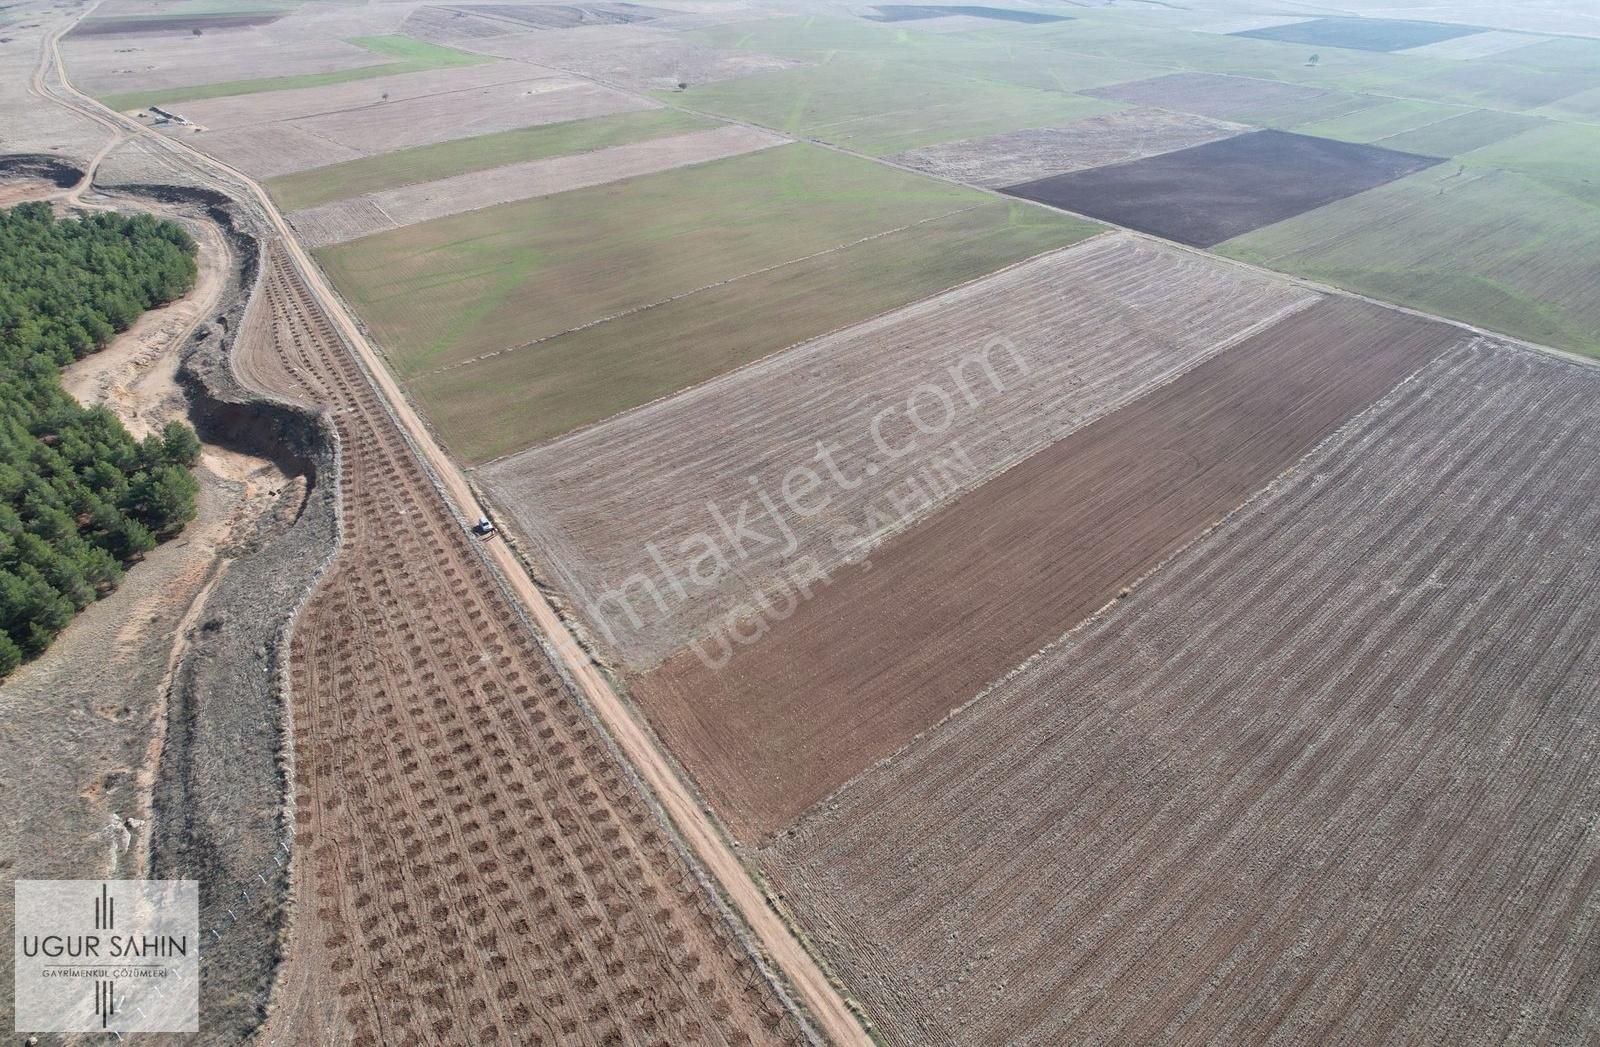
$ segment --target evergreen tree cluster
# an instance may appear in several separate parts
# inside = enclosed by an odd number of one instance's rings
[[[29,203],[0,212],[0,678],[45,648],[77,611],[117,586],[124,568],[193,518],[198,487],[189,470],[199,457],[200,443],[190,428],[177,421],[137,442],[107,409],[81,407],[60,385],[60,366],[94,352],[146,310],[183,295],[196,277],[195,243],[180,226],[145,215],[95,214],[81,219],[55,220],[48,205]]]

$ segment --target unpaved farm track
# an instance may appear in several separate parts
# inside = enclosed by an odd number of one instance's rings
[[[240,373],[265,391],[328,407],[341,446],[342,539],[334,564],[302,612],[291,643],[297,912],[290,952],[262,1043],[799,1043],[804,1028],[739,937],[530,629],[519,616],[423,472],[411,449],[283,252],[271,249],[238,346]]]

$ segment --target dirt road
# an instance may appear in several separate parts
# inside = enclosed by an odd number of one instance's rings
[[[823,1035],[838,1044],[867,1044],[869,1040],[842,997],[767,902],[761,891],[665,757],[567,631],[556,612],[529,579],[509,548],[495,541],[484,547],[497,574],[514,592],[641,779],[663,807],[687,843],[799,996]],[[353,369],[334,385],[347,397],[358,387],[377,388],[383,411],[368,414],[374,425],[380,416],[397,424],[395,436],[410,446],[395,450],[397,468],[412,467],[418,489],[408,493],[413,499],[434,497],[431,481],[437,481],[459,520],[476,519],[482,509],[461,473],[436,444],[389,375],[372,346],[295,239],[294,234],[260,186],[243,175],[175,141],[149,132],[136,122],[113,114],[72,87],[61,61],[57,33],[48,38],[36,85],[40,93],[111,126],[146,135],[184,166],[207,175],[225,191],[246,194],[279,234],[284,257],[276,264],[280,279],[302,282],[307,307],[329,325],[319,350],[335,359],[318,361],[320,367],[347,361]],[[446,506],[439,502],[433,525],[449,527],[458,538],[463,532],[446,518]],[[319,946],[302,930],[298,940],[309,948],[332,949],[325,939]],[[304,914],[308,921],[322,906],[308,901]],[[302,965],[290,971],[313,971],[302,954]],[[52,69],[59,84],[53,90],[48,83]],[[352,348],[362,367],[344,351]],[[426,469],[407,456],[419,455]],[[294,1000],[292,976],[288,991]]]
[[[802,1043],[806,1026],[768,978],[653,813],[645,797],[450,513],[394,423],[284,254],[273,244],[235,352],[241,377],[264,390],[326,408],[339,439],[342,530],[339,554],[296,622],[290,652],[297,917],[263,1039],[269,1042],[605,1042]]]

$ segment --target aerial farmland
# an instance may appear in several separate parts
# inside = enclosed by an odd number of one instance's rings
[[[49,298],[83,333],[58,394],[140,435],[171,418],[193,425],[198,500],[186,539],[123,558],[120,588],[37,570],[39,549],[107,529],[104,508],[0,474],[0,652],[26,650],[0,686],[8,726],[31,732],[7,912],[25,933],[24,881],[196,881],[201,954],[191,1026],[106,990],[94,1028],[265,1044],[1587,1044],[1600,1042],[1600,500],[1600,16],[1575,0],[1290,8],[1243,0],[879,4],[808,0],[237,0],[20,1],[0,12],[0,207],[30,204],[65,222],[150,212],[198,243],[194,290],[107,333]],[[17,437],[29,460],[80,462],[57,410]],[[116,505],[143,511],[157,495],[148,440]],[[30,621],[53,585],[75,609],[45,633]],[[38,1014],[17,952],[16,1026]]]

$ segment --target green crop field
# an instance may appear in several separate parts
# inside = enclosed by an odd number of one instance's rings
[[[1600,208],[1600,127],[1563,123],[1549,123],[1519,135],[1462,155],[1460,159],[1470,167],[1490,167],[1522,174],[1583,204]]]
[[[402,36],[357,37],[348,42],[397,60],[377,64],[327,72],[220,82],[175,88],[117,93],[100,96],[99,100],[110,108],[123,111],[179,102],[292,89],[327,86],[366,79],[428,70],[481,64],[495,59],[432,44]]]
[[[871,155],[888,155],[915,147],[1025,128],[1061,124],[1116,109],[1117,105],[1076,95],[960,76],[933,67],[910,63],[845,60],[695,87],[666,97],[681,98],[688,106],[839,145]]]
[[[1541,121],[1535,117],[1490,110],[1473,110],[1463,114],[1392,136],[1380,142],[1384,147],[1426,155],[1453,157],[1520,134],[1539,125]]]
[[[1458,117],[1470,111],[1463,107],[1413,101],[1395,100],[1342,116],[1300,125],[1292,129],[1300,133],[1358,143],[1375,143],[1394,149],[1392,140],[1409,132],[1415,132]]]
[[[420,376],[410,386],[455,453],[472,462],[485,461],[650,401],[802,341],[920,299],[1031,256],[1081,241],[1099,227],[1048,210],[1018,202],[992,200],[891,234],[773,268],[482,361]]]
[[[1590,355],[1600,355],[1600,297],[1595,296],[1592,259],[1600,255],[1600,211],[1522,174],[1449,163],[1225,242],[1216,249],[1223,254],[1482,326],[1488,329]]]
[[[324,249],[318,257],[393,355],[395,367],[404,376],[535,340],[716,283],[989,200],[989,196],[806,144],[794,144],[704,164],[438,219]]]
[[[1096,227],[1063,215],[910,174],[816,146],[798,144],[432,221],[320,251],[326,270],[390,352],[392,366],[403,379],[425,378],[416,386],[454,450],[477,461],[646,400],[798,340],[932,293],[1044,250],[1074,242]]]
[[[664,109],[629,112],[608,116],[543,125],[420,146],[268,179],[266,186],[283,209],[296,210],[354,196],[530,160],[566,155],[702,129],[715,125],[715,121],[676,110]]]

